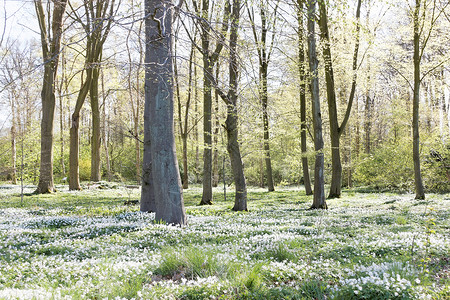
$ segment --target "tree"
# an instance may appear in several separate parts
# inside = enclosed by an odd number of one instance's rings
[[[172,48],[172,33],[173,11],[174,7],[170,2],[161,0],[145,0],[146,17],[145,21],[146,43],[145,66],[145,100],[144,123],[145,131],[143,172],[148,176],[143,177],[143,185],[141,201],[152,206],[151,201],[154,201],[155,217],[156,221],[163,221],[170,224],[185,225],[187,221],[184,208],[182,189],[175,148],[173,113],[173,71]],[[149,189],[149,183],[153,185]]]
[[[310,86],[312,103],[314,133],[314,142],[316,155],[315,160],[314,191],[313,204],[311,208],[316,209],[327,209],[327,207],[324,190],[324,161],[322,129],[322,125],[320,105],[318,71],[318,62],[316,54],[315,25],[315,8],[317,0],[308,0],[307,7],[308,29],[308,48],[309,64],[311,80]]]
[[[303,25],[303,12],[304,0],[297,0],[297,10],[298,32],[298,41],[299,59],[298,63],[300,80],[300,103],[301,125],[301,143],[302,161],[302,165],[303,177],[306,195],[312,195],[313,193],[311,187],[310,177],[309,172],[308,159],[306,156],[307,149],[306,140],[306,129],[307,131],[306,122],[306,82],[307,78],[305,72],[306,74],[306,61],[305,57],[304,48],[305,39]]]
[[[412,129],[413,127],[413,152],[414,170],[415,190],[416,192],[415,199],[425,199],[425,195],[420,166],[420,150],[419,127],[419,110],[421,75],[420,71],[421,57],[423,53],[420,48],[420,22],[419,20],[421,4],[421,0],[415,0],[415,7],[413,17],[413,33],[414,55],[413,54],[414,71],[413,104]]]
[[[344,119],[340,125],[338,123],[338,116],[336,99],[334,73],[333,70],[330,39],[329,34],[327,13],[325,0],[319,0],[319,8],[320,14],[319,23],[323,45],[323,53],[327,94],[328,109],[330,124],[331,152],[332,154],[332,175],[329,198],[335,198],[341,196],[342,168],[340,154],[340,138],[344,130],[349,118],[355,94],[357,74],[357,62],[359,46],[359,36],[360,26],[359,22],[360,14],[361,0],[358,0],[356,15],[356,34],[355,47],[353,59],[353,77],[351,90]]]
[[[250,18],[253,34],[258,56],[259,66],[259,95],[262,108],[263,118],[263,128],[264,136],[263,140],[266,169],[268,191],[274,191],[274,187],[271,157],[270,155],[269,130],[268,101],[268,68],[273,51],[273,47],[276,35],[273,31],[276,27],[276,22],[278,6],[278,0],[272,14],[270,14],[268,1],[260,0],[259,7],[259,14],[261,18],[261,31],[259,36],[256,28],[255,19],[255,14],[252,6],[251,10],[247,5],[248,14]],[[267,33],[272,31],[270,44],[268,46]]]
[[[224,35],[228,30],[228,20],[230,12],[230,7],[227,1],[225,5],[221,31],[219,34],[219,39],[216,43],[215,49],[212,52],[210,48],[211,41],[211,25],[209,21],[210,7],[209,0],[202,0],[201,13],[195,0],[194,1],[194,6],[195,10],[200,16],[199,20],[201,29],[201,50],[203,61],[203,123],[204,145],[204,152],[203,159],[204,163],[203,168],[203,190],[200,205],[208,205],[212,204],[213,195],[212,194],[212,123],[211,119],[212,111],[212,89],[213,69],[224,46]]]
[[[85,70],[83,70],[81,78],[81,87],[79,91],[75,107],[71,117],[70,140],[70,163],[69,190],[77,190],[81,189],[79,178],[79,125],[80,111],[89,92],[92,112],[92,132],[91,155],[91,180],[96,181],[100,181],[100,138],[101,134],[100,129],[100,115],[98,97],[98,85],[100,73],[100,65],[102,58],[103,46],[110,31],[113,19],[114,11],[114,4],[115,0],[96,0],[96,2],[90,1],[84,1],[83,5],[85,12],[86,22],[78,15],[77,10],[72,7],[72,18],[78,22],[83,28],[86,35]]]
[[[230,25],[229,52],[229,85],[227,94],[222,90],[211,73],[207,74],[211,83],[213,83],[219,95],[227,106],[227,117],[225,123],[225,129],[227,133],[227,150],[229,154],[235,186],[235,203],[232,210],[237,211],[247,211],[247,189],[238,136],[239,119],[238,118],[238,96],[239,68],[239,63],[237,50],[238,42],[238,33],[241,7],[240,0],[233,0],[230,16]],[[226,7],[230,7],[228,2]]]
[[[39,181],[36,193],[50,193],[55,191],[53,179],[53,131],[55,107],[55,80],[58,64],[63,25],[63,18],[67,2],[67,0],[53,0],[53,9],[51,18],[48,10],[49,16],[46,16],[41,0],[34,0],[40,31],[44,70],[43,82],[41,95],[42,101],[41,136],[41,153]]]

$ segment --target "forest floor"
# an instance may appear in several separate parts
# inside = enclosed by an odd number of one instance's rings
[[[85,186],[83,191],[69,192],[67,186],[58,186],[59,191],[51,195],[25,195],[21,204],[19,186],[0,185],[0,299],[300,299],[450,299],[450,264],[449,260],[450,238],[450,194],[428,194],[425,201],[414,200],[412,194],[378,193],[365,193],[347,190],[340,199],[328,200],[328,210],[308,210],[313,198],[299,188],[278,188],[276,192],[268,193],[261,189],[249,189],[249,212],[232,212],[233,193],[229,193],[225,202],[220,187],[215,190],[215,205],[198,207],[201,197],[201,189],[197,186],[184,192],[189,225],[184,228],[154,224],[154,213],[140,213],[138,205],[124,205],[126,201],[139,199],[139,189],[105,183],[100,185]],[[31,193],[34,187],[27,187],[24,192]]]

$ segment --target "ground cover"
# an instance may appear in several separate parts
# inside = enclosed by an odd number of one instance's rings
[[[85,187],[83,191],[69,192],[66,186],[58,186],[59,193],[51,195],[26,195],[21,203],[19,187],[6,185],[0,186],[0,299],[449,299],[450,194],[429,194],[426,201],[415,201],[412,194],[344,192],[342,198],[328,201],[329,210],[307,210],[313,200],[297,187],[279,189],[271,194],[257,188],[249,191],[249,212],[236,213],[231,211],[233,195],[228,193],[226,202],[220,189],[215,190],[215,204],[211,206],[197,206],[201,197],[201,189],[195,187],[184,192],[186,208],[189,219],[189,226],[182,228],[153,223],[154,214],[140,213],[136,205],[124,205],[127,201],[139,198],[139,190],[117,185],[104,184]],[[24,192],[31,193],[34,187],[28,187]]]

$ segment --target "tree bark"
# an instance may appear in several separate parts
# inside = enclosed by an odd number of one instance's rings
[[[316,156],[315,163],[314,186],[314,193],[312,209],[327,209],[327,207],[324,190],[324,159],[323,148],[322,125],[319,92],[318,69],[318,62],[316,54],[315,26],[314,22],[315,18],[315,8],[317,0],[308,0],[307,8],[308,12],[307,16],[308,18],[308,46],[309,64],[311,76],[311,85],[310,83],[312,105],[314,132],[314,140]]]
[[[302,166],[303,178],[305,189],[306,195],[312,195],[313,193],[311,186],[309,171],[308,160],[306,156],[307,151],[306,136],[306,129],[307,131],[306,122],[306,82],[307,78],[305,74],[306,61],[305,58],[304,46],[305,40],[303,26],[303,4],[304,0],[298,0],[297,15],[298,24],[299,56],[299,63],[300,85],[300,97],[301,131],[301,142],[302,162]]]
[[[91,151],[91,181],[97,182],[101,180],[101,160],[100,156],[101,142],[100,117],[99,102],[98,94],[99,72],[99,66],[94,66],[92,74],[92,82],[90,86],[90,93],[89,91],[92,116],[92,128]]]
[[[420,165],[420,150],[419,127],[419,114],[420,92],[420,85],[421,81],[420,74],[420,64],[421,60],[420,51],[420,39],[419,16],[421,4],[421,0],[416,0],[416,3],[414,13],[414,35],[413,39],[414,43],[414,53],[413,57],[414,67],[414,82],[413,105],[413,116],[412,120],[413,134],[413,159],[414,163],[415,185],[415,190],[416,192],[415,199],[425,199],[425,194],[422,179]]]
[[[43,53],[44,73],[41,95],[42,103],[41,136],[41,146],[40,169],[39,182],[35,193],[50,193],[55,191],[53,177],[53,131],[55,108],[55,79],[57,71],[63,23],[63,18],[67,2],[66,0],[57,0],[53,1],[53,13],[51,25],[49,24],[50,28],[46,28],[46,18],[41,0],[34,1],[40,29],[42,49]]]
[[[11,177],[12,175],[11,182],[13,185],[17,184],[17,180],[16,161],[16,132],[14,106],[13,108],[12,117],[11,136],[11,162],[12,172]]]
[[[219,118],[219,94],[216,88],[215,93],[215,97],[214,116],[215,124],[213,140],[214,145],[213,156],[213,170],[212,185],[213,187],[217,187],[219,182],[219,176],[218,147],[218,141],[220,125]],[[220,64],[217,64],[216,69],[216,82],[220,81],[219,80]]]
[[[165,222],[169,224],[183,225],[187,223],[184,207],[182,189],[175,147],[173,112],[173,76],[172,43],[172,11],[173,7],[170,3],[159,0],[145,0],[147,16],[146,24],[146,104],[148,101],[148,122],[145,127],[149,129],[150,141],[151,169],[151,179],[153,183],[153,191],[156,205],[155,210],[155,220]]]

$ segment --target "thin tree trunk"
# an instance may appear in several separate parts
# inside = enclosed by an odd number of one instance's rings
[[[307,131],[306,122],[306,82],[307,78],[305,74],[306,61],[305,58],[304,46],[305,40],[303,26],[303,0],[298,0],[297,17],[298,21],[299,57],[299,63],[300,85],[300,97],[301,131],[301,141],[302,163],[303,178],[305,189],[306,195],[312,195],[313,193],[311,186],[309,171],[308,160],[306,155],[307,151],[306,136],[306,129]]]
[[[213,156],[213,178],[212,185],[213,187],[217,187],[219,182],[218,159],[218,138],[220,125],[219,120],[219,95],[217,89],[215,91],[215,99],[214,116],[215,124],[213,141],[214,145]],[[216,82],[220,81],[219,80],[220,64],[217,64],[216,69]]]
[[[275,190],[274,187],[272,167],[271,161],[270,150],[270,146],[269,139],[270,141],[269,130],[269,119],[267,110],[268,106],[267,78],[268,74],[267,63],[263,63],[261,67],[262,89],[261,101],[263,110],[263,117],[264,139],[264,145],[265,159],[266,171],[268,190],[270,192]]]
[[[104,88],[104,75],[102,71],[101,76],[102,91],[103,105],[103,125],[102,136],[104,151],[106,165],[106,169],[108,180],[110,183],[112,180],[111,167],[109,154],[108,145],[108,141],[106,133],[107,129],[106,114],[106,96]],[[141,170],[139,170],[138,175],[140,175]]]
[[[62,64],[61,65],[62,74],[61,75],[61,81],[59,91],[59,103],[60,125],[60,141],[61,145],[60,152],[61,157],[60,160],[62,176],[65,177],[66,169],[65,171],[64,152],[64,145],[65,147],[64,140],[64,119],[63,98],[63,94],[68,92],[67,91],[67,79],[65,75],[65,56],[64,58],[65,51],[62,51],[61,56],[62,54],[61,60]]]
[[[311,90],[312,106],[314,130],[314,140],[316,156],[315,163],[314,186],[314,195],[312,209],[327,209],[327,207],[324,190],[324,159],[323,148],[322,125],[320,106],[318,73],[318,62],[316,54],[315,26],[314,22],[315,18],[315,8],[317,0],[308,0],[307,8],[308,12],[308,46],[309,64],[311,76],[311,84],[310,86]]]
[[[92,128],[91,151],[91,181],[97,182],[101,180],[101,160],[100,156],[101,142],[100,117],[99,103],[98,94],[99,69],[97,66],[93,68],[92,77],[92,82],[90,86],[90,101],[92,113]]]
[[[13,185],[17,184],[17,180],[16,159],[16,129],[15,112],[14,103],[12,106],[12,116],[11,137],[11,162],[12,172],[11,177],[12,175],[11,182]],[[12,99],[12,103],[16,100]]]
[[[419,16],[421,3],[420,0],[416,0],[416,4],[414,14],[414,54],[413,58],[414,66],[414,83],[413,106],[413,118],[412,122],[413,132],[413,155],[414,167],[415,181],[416,199],[425,199],[424,187],[422,181],[421,171],[420,166],[420,150],[419,127],[419,114],[420,92],[420,85],[421,81],[420,74],[420,63],[421,59],[420,54],[420,39]]]
[[[203,126],[204,148],[203,161],[204,165],[203,172],[203,178],[202,182],[203,186],[202,197],[200,205],[211,205],[213,200],[212,187],[212,135],[211,118],[212,106],[211,87],[211,83],[209,79],[205,75],[203,83]],[[204,72],[211,74],[213,70],[212,65],[211,67],[209,56],[204,55],[203,60],[204,68]]]

